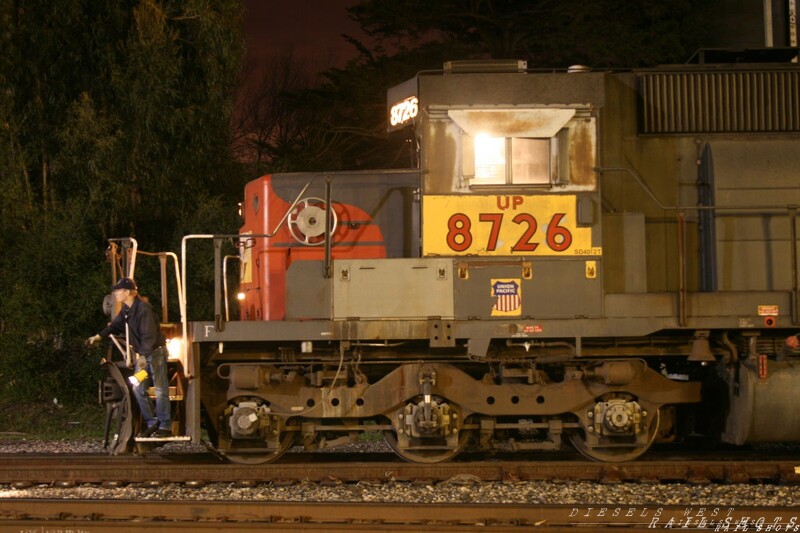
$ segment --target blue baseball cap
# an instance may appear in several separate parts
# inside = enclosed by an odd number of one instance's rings
[[[112,288],[112,291],[123,289],[132,290],[137,290],[137,286],[135,281],[131,278],[124,277],[120,278]]]

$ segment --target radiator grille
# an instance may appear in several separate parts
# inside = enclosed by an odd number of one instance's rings
[[[639,129],[643,134],[692,133],[800,132],[800,70],[777,70],[771,71],[703,72],[687,73],[641,73],[636,76],[641,99]]]

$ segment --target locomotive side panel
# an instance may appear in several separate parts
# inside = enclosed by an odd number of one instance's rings
[[[769,140],[755,134],[735,139],[707,139],[707,154],[712,163],[715,201],[718,206],[764,205],[764,209],[744,213],[723,211],[716,215],[716,255],[718,263],[715,284],[719,290],[774,290],[783,291],[792,289],[791,232],[791,219],[787,206],[800,204],[800,154],[797,148],[799,139],[781,135],[771,135]]]
[[[343,320],[349,318],[380,320],[405,318],[409,319],[434,317],[453,318],[453,268],[452,261],[440,259],[430,261],[418,258],[407,258],[382,261],[360,260],[339,260],[335,262],[333,277],[334,309],[334,318]]]
[[[568,261],[556,259],[539,259],[535,262],[523,261],[515,265],[488,264],[478,260],[463,259],[456,261],[455,299],[458,318],[465,320],[503,318],[554,319],[597,318],[602,315],[602,297],[598,279],[602,279],[601,262],[596,259]]]
[[[796,105],[788,101],[798,74],[795,68],[717,69],[715,71],[645,72],[608,76],[602,130],[602,162],[604,219],[624,213],[643,213],[645,221],[648,292],[681,290],[680,271],[679,212],[684,215],[685,288],[686,292],[792,290],[791,206],[800,200],[796,170],[798,162]],[[623,271],[606,268],[606,288],[609,293],[622,292],[626,277]],[[610,254],[631,255],[614,235],[612,227],[605,227],[605,246]],[[628,231],[639,221],[627,220],[623,228]]]
[[[679,286],[678,222],[675,212],[668,207],[697,205],[697,148],[693,137],[677,136],[641,136],[639,130],[639,111],[641,99],[634,74],[620,73],[606,75],[605,92],[607,96],[602,115],[601,140],[602,147],[600,169],[602,182],[603,218],[632,214],[623,227],[604,227],[604,243],[608,250],[608,255],[627,255],[643,261],[646,275],[645,292],[677,291]],[[697,264],[697,214],[688,210],[685,222],[687,290],[698,291]],[[623,292],[619,289],[626,286],[628,274],[625,270],[607,269],[607,276],[613,276],[607,281],[606,288],[609,293]],[[632,244],[625,240],[626,232],[644,233],[644,247],[640,253],[626,248]],[[630,261],[626,261],[634,270],[633,275],[640,274]]]
[[[660,210],[629,174],[607,175],[604,191],[611,204],[624,206],[629,194],[616,194],[610,182],[624,180],[631,186],[642,190],[629,197],[646,210],[648,229],[648,283],[651,291],[679,289],[678,269],[659,266],[676,264],[670,259],[677,255],[676,207],[684,207],[687,269],[686,290],[693,291],[791,290],[791,234],[790,206],[798,202],[800,180],[795,170],[800,159],[796,146],[800,123],[796,98],[800,74],[794,65],[720,65],[687,69],[664,68],[632,73],[623,85],[636,95],[636,135],[630,135],[616,163],[604,162],[604,167],[623,166],[638,175],[665,209]],[[630,104],[631,94],[622,97]],[[611,142],[614,134],[603,137]]]

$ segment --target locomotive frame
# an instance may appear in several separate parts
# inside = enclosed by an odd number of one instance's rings
[[[178,389],[176,430],[198,442],[206,429],[211,446],[235,463],[273,462],[296,443],[313,450],[349,441],[366,432],[380,432],[400,457],[417,463],[450,460],[469,445],[485,450],[555,450],[567,440],[591,460],[635,460],[655,442],[679,442],[695,434],[735,444],[800,440],[800,422],[793,382],[800,372],[782,340],[798,328],[797,214],[800,204],[799,106],[800,69],[796,63],[680,66],[622,72],[530,71],[522,61],[449,62],[442,71],[422,73],[387,92],[390,129],[410,128],[418,169],[264,176],[246,185],[242,229],[238,235],[189,235],[182,243],[179,303],[184,350],[170,363]],[[190,241],[214,242],[214,320],[186,320]],[[240,317],[229,319],[228,260],[239,261]],[[126,396],[119,375],[105,390],[111,406]],[[112,453],[130,450],[131,429],[117,434]],[[135,423],[136,416],[109,409],[121,427]],[[223,255],[227,242],[236,243],[237,256]],[[123,256],[136,260],[132,246]]]

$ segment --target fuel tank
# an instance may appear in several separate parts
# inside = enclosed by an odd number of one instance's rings
[[[778,362],[773,360],[749,358],[730,370],[728,374],[729,396],[729,410],[722,438],[724,442],[739,445],[747,443],[800,441],[800,410],[797,405],[800,401],[800,365],[796,362]]]

